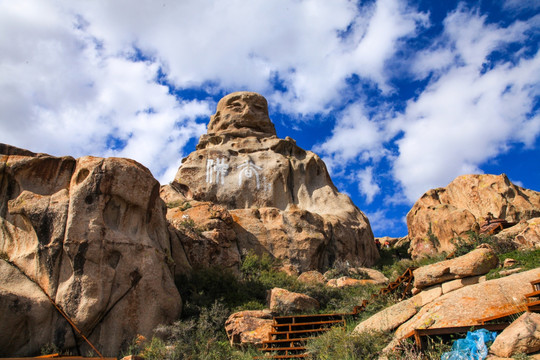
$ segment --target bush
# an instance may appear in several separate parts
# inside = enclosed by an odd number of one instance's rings
[[[517,245],[509,238],[505,238],[496,236],[479,234],[475,232],[470,231],[466,240],[460,237],[453,239],[452,242],[455,246],[455,250],[453,254],[455,258],[456,257],[464,255],[475,249],[477,247],[482,244],[487,244],[491,246],[497,255],[507,253],[513,251],[517,249]]]
[[[313,360],[322,359],[337,359],[344,360],[363,359],[367,360],[374,359],[378,359],[382,350],[391,339],[391,335],[386,333],[378,332],[365,332],[358,334],[354,334],[342,328],[334,328],[324,334],[309,341],[306,346],[311,355]]]
[[[202,308],[199,316],[177,321],[170,325],[162,325],[156,328],[154,337],[145,343],[141,344],[139,339],[135,340],[125,354],[141,355],[147,360],[193,360],[252,359],[256,352],[253,348],[242,351],[233,349],[229,344],[223,325],[229,314],[229,310],[221,303],[216,301],[210,308]]]

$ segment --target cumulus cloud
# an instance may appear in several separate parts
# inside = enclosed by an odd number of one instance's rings
[[[360,193],[364,195],[366,199],[366,203],[368,204],[372,203],[375,196],[380,192],[380,188],[377,184],[373,177],[374,177],[373,172],[373,167],[369,166],[357,172],[358,186]]]
[[[414,33],[418,25],[425,21],[425,15],[417,13],[400,0],[382,0],[362,6],[351,0],[253,1],[230,0],[203,2],[193,0],[179,1],[161,1],[158,7],[153,1],[139,1],[135,7],[129,0],[113,1],[96,0],[82,3],[64,2],[68,7],[88,21],[88,31],[104,41],[107,50],[114,53],[134,45],[162,61],[169,80],[177,87],[210,86],[228,89],[246,88],[267,94],[271,102],[281,105],[283,112],[309,114],[327,110],[338,99],[348,77],[354,74],[369,78],[383,86],[386,79],[383,72],[384,64],[395,51],[397,42]],[[273,86],[276,79],[288,90],[284,92],[275,92]]]
[[[540,115],[534,110],[540,93],[540,53],[527,54],[528,49],[523,43],[536,26],[536,17],[526,21],[517,21],[506,26],[491,24],[475,9],[468,9],[461,5],[444,20],[444,32],[427,48],[419,51],[409,60],[411,76],[420,81],[426,81],[427,85],[404,105],[404,110],[397,112],[384,102],[369,107],[367,101],[349,106],[338,117],[331,136],[315,148],[331,160],[332,165],[344,169],[351,164],[378,163],[384,158],[392,164],[391,173],[404,194],[393,194],[390,199],[405,199],[409,204],[415,201],[429,188],[444,186],[460,174],[482,173],[481,164],[508,150],[517,143],[532,147],[540,132]],[[513,44],[519,44],[522,50],[505,57],[497,57],[496,53],[505,51]],[[360,192],[365,195],[370,193],[369,172],[364,174],[366,187],[360,186]],[[367,196],[368,203],[373,199]],[[392,75],[388,69],[388,78]]]
[[[540,54],[536,53],[531,58],[523,57],[506,61],[491,60],[490,56],[494,51],[525,39],[528,23],[517,22],[507,27],[500,27],[485,23],[485,18],[474,11],[460,8],[445,20],[444,44],[420,54],[421,59],[417,63],[424,76],[430,72],[434,72],[434,78],[418,98],[409,102],[404,113],[395,119],[404,133],[398,142],[399,154],[394,165],[394,175],[403,185],[406,197],[412,202],[431,187],[444,186],[460,174],[481,173],[481,163],[506,151],[515,143],[532,144],[540,132],[540,116],[532,111],[540,89]],[[429,67],[432,58],[458,59],[458,61],[442,61],[437,64],[451,65],[442,71],[440,66]]]
[[[202,116],[207,116],[211,113],[209,103],[197,101],[180,101],[169,93],[169,88],[156,82],[160,62],[134,60],[131,54],[107,54],[98,38],[87,32],[77,16],[67,16],[63,9],[46,2],[22,1],[2,4],[0,15],[0,51],[3,55],[0,60],[0,66],[4,69],[0,81],[0,88],[5,95],[0,100],[2,115],[0,122],[0,141],[37,151],[60,155],[80,156],[89,154],[104,156],[123,156],[133,158],[145,164],[160,178],[166,173],[170,174],[172,165],[177,168],[183,147],[190,139],[204,132],[205,126],[195,121]]]
[[[193,0],[179,1],[165,0],[158,3],[148,0],[139,0],[135,6],[128,0],[111,1],[99,0],[87,2],[22,0],[0,3],[0,44],[2,73],[0,87],[4,95],[0,102],[3,115],[0,122],[0,141],[53,154],[124,156],[143,162],[162,181],[174,171],[187,143],[205,131],[199,119],[208,117],[214,104],[211,100],[198,101],[182,99],[174,95],[174,90],[200,87],[209,93],[247,89],[263,93],[284,112],[297,115],[326,112],[345,101],[347,80],[354,74],[387,88],[384,65],[394,53],[399,42],[413,34],[426,18],[400,0],[381,0],[363,5],[350,0],[250,1],[231,0],[204,2]],[[284,90],[275,90],[276,81],[280,83]]]

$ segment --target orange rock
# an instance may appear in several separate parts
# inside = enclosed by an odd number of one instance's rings
[[[444,251],[448,253],[452,252],[454,248],[451,240],[457,237],[468,239],[468,231],[478,231],[480,226],[490,214],[495,218],[503,219],[510,223],[516,223],[522,220],[526,220],[540,216],[540,193],[536,191],[525,189],[511,183],[505,174],[500,175],[464,175],[457,178],[446,187],[429,190],[417,201],[407,215],[408,236],[411,241],[411,253],[415,258]]]
[[[235,313],[229,316],[225,324],[225,329],[230,342],[231,346],[256,345],[261,344],[263,340],[268,340],[268,335],[272,328],[273,318],[269,310],[248,310]]]
[[[289,314],[287,313],[295,313],[308,312],[316,310],[320,307],[319,302],[310,296],[303,294],[291,292],[287,290],[279,288],[273,288],[270,292],[269,300],[270,309],[272,312]]]

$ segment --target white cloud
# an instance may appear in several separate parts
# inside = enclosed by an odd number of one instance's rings
[[[373,179],[373,167],[369,166],[357,172],[358,186],[360,193],[366,197],[366,203],[368,204],[372,203],[375,196],[379,193],[381,189]]]
[[[135,7],[129,0],[115,1],[97,1],[90,2],[64,3],[88,21],[88,31],[103,41],[105,51],[112,54],[124,51],[134,45],[159,59],[165,66],[169,80],[179,87],[197,86],[212,83],[229,90],[248,89],[266,94],[271,102],[281,105],[284,112],[308,114],[323,111],[339,98],[347,77],[356,74],[371,79],[384,86],[383,66],[396,50],[396,43],[404,37],[413,35],[418,25],[425,20],[425,16],[408,8],[403,0],[379,0],[374,4],[360,7],[355,1],[345,0],[326,1],[320,0],[289,1],[285,0],[266,1],[262,0],[249,1],[231,0],[203,2],[194,0],[153,2],[140,0]],[[271,81],[275,75],[289,88],[285,93],[274,92]]]
[[[186,102],[170,94],[168,88],[157,81],[158,71],[163,71],[168,82],[179,88],[203,86],[209,91],[238,90],[246,89],[261,92],[286,112],[305,114],[326,111],[336,102],[341,103],[347,78],[354,74],[368,78],[385,88],[384,64],[394,53],[401,39],[412,36],[426,17],[411,9],[401,0],[380,0],[370,5],[361,6],[352,0],[252,1],[229,0],[202,2],[197,0],[153,2],[149,0],[89,1],[53,1],[22,0],[0,3],[0,65],[3,70],[0,76],[0,88],[4,95],[0,103],[0,141],[56,155],[114,155],[131,157],[144,163],[161,179],[173,172],[170,166],[176,166],[186,143],[205,130],[196,120],[211,114],[210,104],[206,102]],[[283,93],[275,92],[272,81],[277,77],[289,90]]]
[[[190,138],[199,136],[206,127],[195,122],[197,117],[210,115],[211,111],[208,103],[195,101],[179,101],[169,93],[168,88],[155,82],[160,64],[155,61],[134,61],[122,54],[112,55],[103,51],[99,40],[76,25],[77,18],[67,16],[64,10],[46,2],[19,1],[2,4],[0,14],[0,51],[3,55],[0,59],[0,67],[4,70],[0,78],[0,88],[5,95],[0,100],[2,115],[0,119],[0,141],[37,151],[60,155],[72,155],[125,156],[140,161],[151,169],[160,179],[170,166],[177,165],[183,147]],[[111,147],[111,143],[122,144],[119,148]]]
[[[386,132],[383,120],[369,119],[365,109],[361,104],[356,103],[348,107],[342,112],[337,120],[331,135],[325,142],[314,147],[314,151],[326,154],[334,166],[343,166],[352,161],[356,161],[359,163],[366,162],[373,159],[378,160],[387,153],[384,147],[384,142],[392,135]]]
[[[481,173],[480,164],[507,150],[515,141],[531,146],[540,132],[539,116],[531,117],[534,102],[540,91],[540,53],[529,59],[523,58],[514,65],[510,62],[489,63],[488,56],[495,50],[509,43],[522,40],[527,27],[525,23],[517,22],[505,28],[485,24],[485,18],[472,11],[459,10],[445,20],[445,46],[432,49],[431,53],[423,54],[424,58],[456,58],[460,59],[438,75],[417,99],[410,101],[404,114],[396,119],[403,131],[403,137],[398,141],[399,155],[394,164],[394,175],[403,185],[406,197],[412,202],[431,187],[444,186],[458,175],[468,173]],[[423,65],[429,65],[429,61],[423,61]],[[432,70],[439,71],[437,66]]]

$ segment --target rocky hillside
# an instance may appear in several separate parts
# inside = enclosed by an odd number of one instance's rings
[[[107,356],[117,356],[139,335],[150,339],[157,326],[177,320],[182,312],[182,296],[189,301],[185,287],[192,286],[197,271],[217,265],[222,273],[229,271],[245,277],[242,261],[257,255],[273,261],[268,269],[254,268],[239,284],[254,284],[254,278],[304,289],[302,282],[315,282],[310,291],[320,295],[328,306],[340,297],[337,288],[374,286],[389,279],[374,279],[367,268],[376,264],[379,256],[368,219],[347,196],[337,191],[322,160],[314,153],[301,149],[292,138],[279,139],[269,117],[266,99],[255,93],[239,92],[228,95],[221,100],[194,152],[184,159],[173,181],[162,187],[144,166],[129,159],[85,157],[54,157],[0,143],[0,327],[0,356],[38,356],[42,346],[50,344],[76,354],[88,354],[91,350],[57,309],[62,309],[81,332]],[[416,258],[453,250],[455,239],[477,230],[488,217],[500,218],[515,225],[496,235],[527,248],[538,248],[540,243],[540,193],[513,185],[504,175],[469,175],[459,177],[447,187],[428,191],[413,207],[407,217],[412,256]],[[394,326],[407,330],[407,324],[425,321],[418,303],[401,303],[410,305],[404,313],[409,317]],[[443,300],[446,285],[417,283],[422,298],[435,294]],[[276,258],[289,274],[302,275],[295,281],[273,268]],[[333,269],[339,277],[328,279],[312,270],[325,271],[333,266],[347,269]],[[439,271],[447,275],[441,282],[464,277],[447,267]],[[256,304],[267,289],[261,280],[253,300]],[[363,298],[347,298],[346,304],[354,306]],[[479,275],[486,269],[465,274],[467,278]],[[484,264],[473,260],[475,267]]]
[[[530,226],[525,223],[532,219],[540,217],[540,192],[522,188],[510,182],[506,175],[464,175],[457,178],[446,187],[429,190],[417,201],[407,215],[408,236],[410,241],[410,251],[413,257],[419,257],[444,252],[451,253],[454,248],[453,241],[459,237],[467,239],[469,231],[478,233],[481,227],[489,218],[505,220],[510,225],[517,225],[514,229],[505,231],[514,239],[529,247],[540,246],[540,230],[537,225],[540,221],[533,221]],[[526,235],[519,238],[519,234],[524,231],[529,232],[531,236]]]
[[[337,258],[358,265],[373,265],[378,257],[372,232],[367,218],[352,202],[349,197],[338,192],[331,179],[324,163],[315,153],[301,149],[292,138],[281,139],[277,137],[274,127],[269,118],[266,100],[258,94],[246,92],[229,94],[218,103],[216,114],[212,116],[208,128],[208,133],[202,136],[195,151],[185,158],[173,182],[162,190],[163,197],[170,203],[178,204],[181,210],[174,208],[168,212],[169,222],[180,231],[182,222],[193,218],[196,223],[204,223],[202,236],[192,241],[187,239],[181,243],[189,243],[186,257],[191,265],[199,265],[198,259],[192,255],[192,244],[216,244],[217,248],[210,257],[212,261],[230,266],[241,256],[236,251],[254,250],[258,254],[267,252],[280,259],[297,271],[328,268]]]
[[[149,337],[156,325],[176,320],[181,313],[182,303],[175,281],[197,268],[219,265],[237,271],[243,255],[249,253],[268,254],[283,261],[291,272],[328,268],[337,259],[360,265],[372,265],[379,257],[368,220],[349,198],[336,190],[321,159],[311,152],[303,150],[291,138],[279,139],[269,118],[266,100],[258,94],[243,92],[229,95],[222,99],[195,151],[185,159],[172,184],[161,187],[145,167],[129,159],[85,157],[54,157],[0,144],[0,319],[0,347],[2,356],[25,356],[38,354],[43,345],[50,344],[84,354],[91,350],[74,332],[54,306],[60,307],[85,335],[106,355],[116,356],[138,333]]]
[[[62,308],[82,332],[101,348],[104,354],[115,354],[137,334],[150,334],[157,324],[174,319],[181,312],[181,299],[175,286],[169,261],[171,247],[165,214],[165,205],[159,196],[159,184],[147,169],[133,161],[124,159],[84,157],[76,160],[70,157],[54,157],[2,145],[0,149],[0,269],[0,341],[1,355],[25,356],[38,354],[44,344],[55,344],[61,348],[79,349],[83,354],[91,349],[76,337],[67,322],[55,309],[53,303]]]

